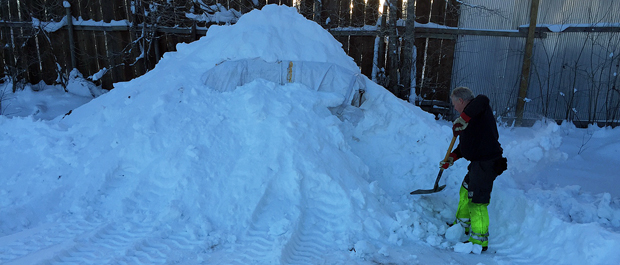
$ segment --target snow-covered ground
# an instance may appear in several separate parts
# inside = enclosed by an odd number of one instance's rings
[[[287,7],[269,6],[245,15],[234,26],[213,26],[205,37],[191,44],[180,44],[176,53],[166,53],[155,69],[140,78],[115,85],[115,89],[94,99],[88,96],[93,90],[76,79],[70,84],[72,94],[55,87],[39,87],[40,92],[26,91],[5,94],[0,126],[0,263],[5,264],[620,264],[620,196],[618,174],[620,159],[620,129],[600,128],[577,129],[573,125],[541,121],[530,128],[500,127],[500,139],[510,164],[508,170],[496,180],[489,211],[491,221],[489,251],[480,254],[470,245],[458,243],[465,239],[459,226],[448,228],[445,223],[454,219],[460,185],[468,162],[461,160],[443,174],[441,184],[448,184],[444,191],[429,195],[409,196],[411,190],[432,188],[451,137],[451,124],[400,100],[366,78],[361,79],[366,90],[361,108],[341,105],[350,99],[349,86],[332,85],[321,88],[320,84],[351,84],[360,71],[329,33]],[[219,86],[212,69],[237,60],[245,67],[236,68],[237,88],[222,88],[232,76],[223,76]],[[247,62],[259,60],[266,78],[254,78],[258,66]],[[276,68],[279,62],[290,62],[278,78]],[[327,64],[336,74],[325,74]]]

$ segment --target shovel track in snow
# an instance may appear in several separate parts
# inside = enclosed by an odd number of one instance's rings
[[[47,224],[0,238],[0,242],[7,242],[4,244],[0,245],[0,264],[2,264],[20,259],[38,252],[72,240],[80,235],[97,228],[101,222],[88,222],[83,219],[78,221],[55,224]],[[12,240],[18,236],[19,240]]]
[[[125,221],[109,222],[73,220],[68,222],[45,225],[45,229],[36,228],[22,232],[20,240],[0,246],[0,264],[7,264],[163,264],[172,263],[188,258],[182,253],[195,253],[196,249],[204,245],[204,240],[192,240],[190,235],[184,231],[175,231],[159,232],[163,229],[148,223]],[[0,238],[0,242],[10,242],[10,238]]]
[[[338,249],[335,244],[336,240],[345,238],[344,232],[347,228],[344,222],[341,221],[343,216],[347,214],[348,205],[341,205],[323,201],[313,201],[307,205],[316,206],[307,209],[302,213],[298,227],[294,232],[282,251],[282,256],[281,260],[283,264],[316,264],[325,254],[329,247],[333,249]]]
[[[217,261],[221,264],[318,264],[325,256],[327,251],[337,249],[337,241],[345,238],[346,224],[342,219],[349,214],[349,206],[346,199],[342,199],[343,195],[342,190],[338,189],[330,191],[326,189],[318,189],[310,191],[302,189],[300,211],[295,224],[291,225],[291,232],[286,236],[274,236],[270,231],[271,224],[266,216],[277,204],[260,203],[255,212],[248,230],[235,247],[233,253],[228,253],[227,257],[215,254],[210,261]],[[264,201],[270,201],[270,198],[263,198]],[[311,193],[311,196],[304,195]]]

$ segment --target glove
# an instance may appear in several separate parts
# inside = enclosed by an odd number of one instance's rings
[[[463,112],[462,112],[460,116],[454,121],[453,126],[453,133],[454,137],[458,136],[464,130],[465,130],[468,125],[469,120],[471,119],[468,115]]]
[[[494,169],[495,173],[499,176],[500,175],[506,170],[507,170],[507,158],[503,157],[500,157],[502,158],[496,160],[494,163]]]
[[[454,161],[455,161],[459,159],[455,153],[453,151],[448,157],[446,160],[440,162],[440,168],[445,169],[453,165]]]

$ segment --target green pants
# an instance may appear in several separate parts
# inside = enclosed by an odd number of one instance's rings
[[[489,219],[487,207],[490,203],[473,203],[468,195],[468,191],[465,187],[461,186],[459,203],[456,215],[457,221],[459,223],[466,229],[470,236],[469,241],[475,244],[481,245],[484,247],[488,247],[488,235]]]

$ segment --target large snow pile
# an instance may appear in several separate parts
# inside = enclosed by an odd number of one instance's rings
[[[359,70],[330,34],[289,7],[270,6],[246,14],[233,26],[211,26],[207,35],[194,43],[178,45],[178,52],[167,53],[154,70],[130,82],[115,84],[115,89],[52,121],[36,121],[29,117],[0,118],[0,168],[0,251],[0,262],[28,263],[65,261],[81,263],[290,264],[394,263],[399,264],[481,263],[490,264],[567,264],[572,263],[611,264],[620,259],[619,213],[617,197],[603,194],[595,209],[586,208],[593,199],[576,196],[570,188],[559,195],[547,190],[526,191],[522,176],[535,174],[547,165],[569,161],[569,155],[561,150],[562,132],[575,129],[544,122],[522,133],[519,128],[501,128],[499,133],[511,166],[498,180],[489,209],[491,216],[491,248],[497,254],[469,255],[456,252],[475,252],[471,245],[461,244],[463,232],[446,226],[454,217],[460,184],[468,164],[461,160],[444,173],[442,183],[449,185],[443,192],[426,196],[410,196],[410,190],[431,188],[452,135],[449,123],[440,121],[364,78],[366,99],[360,108],[349,107],[338,117],[329,110],[343,103],[343,94],[338,91],[318,91],[298,82],[279,84],[258,77],[232,90],[214,88],[204,84],[203,74],[224,61],[259,59],[266,62],[297,61],[329,63],[358,74]],[[564,209],[549,210],[544,198],[585,215],[596,211],[601,218],[572,220],[563,215]],[[570,204],[562,201],[572,195]]]

